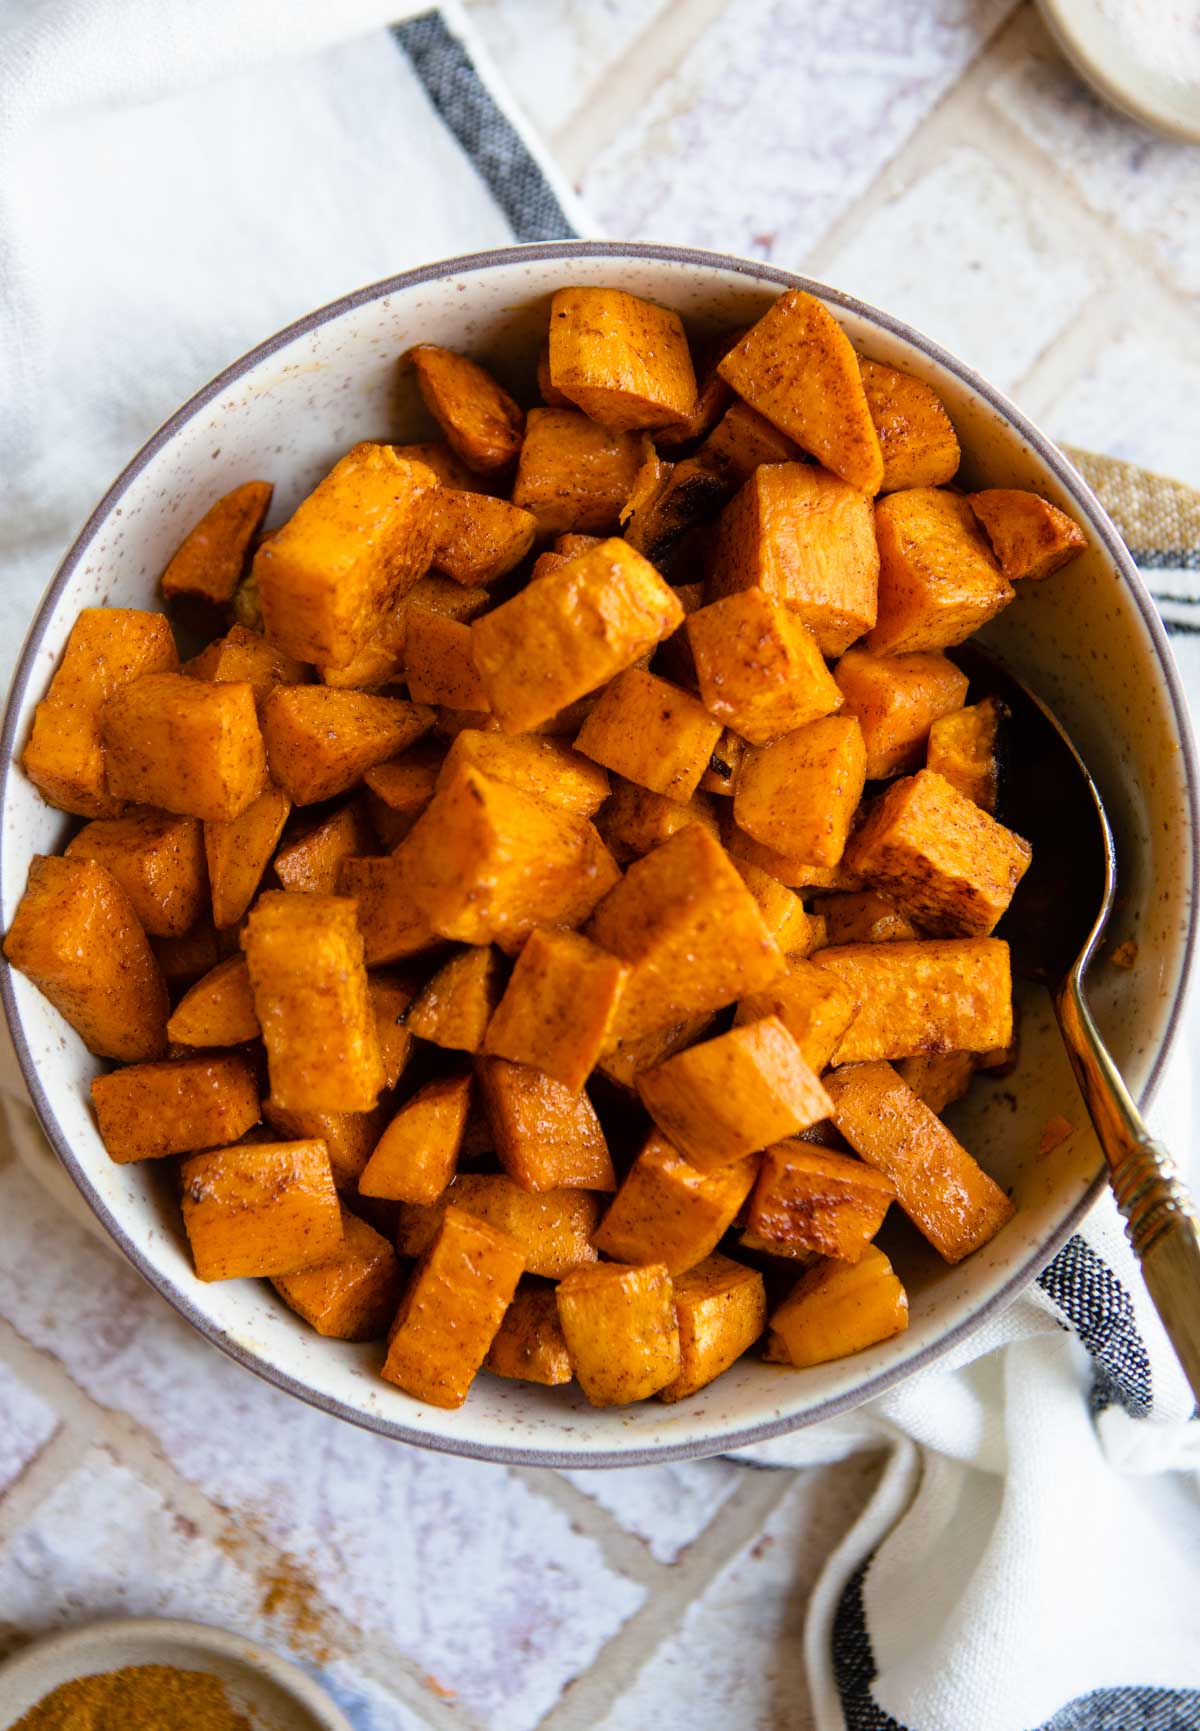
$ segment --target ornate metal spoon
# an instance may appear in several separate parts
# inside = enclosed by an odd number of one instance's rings
[[[1086,973],[1105,931],[1116,892],[1117,862],[1113,835],[1098,789],[1059,720],[1027,687],[976,645],[955,654],[981,692],[994,692],[1009,708],[1002,820],[1033,844],[1033,862],[997,932],[1011,944],[1014,971],[1049,986],[1064,1042],[1110,1170],[1110,1181],[1147,1287],[1192,1388],[1200,1402],[1200,1223],[1191,1197],[1166,1149],[1152,1138],[1093,1021],[1085,996]]]

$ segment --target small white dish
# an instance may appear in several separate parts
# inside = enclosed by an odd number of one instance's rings
[[[1158,0],[1161,9],[1152,24],[1146,24],[1143,30],[1160,32],[1152,53],[1137,51],[1138,28],[1133,18],[1118,24],[1110,6],[1105,8],[1095,0],[1038,0],[1043,19],[1062,52],[1082,76],[1107,102],[1144,126],[1182,140],[1200,143],[1200,13],[1195,21],[1197,40],[1189,55],[1172,66],[1169,48],[1162,47],[1167,15],[1174,6],[1183,11],[1191,0]]]
[[[796,285],[823,297],[863,353],[926,379],[947,406],[963,447],[962,485],[1034,488],[1081,522],[1090,547],[1050,582],[1030,584],[986,632],[986,643],[1059,713],[1097,780],[1116,831],[1123,899],[1112,941],[1137,940],[1138,967],[1101,969],[1091,995],[1101,1029],[1134,1095],[1145,1105],[1178,1027],[1200,903],[1200,785],[1185,700],[1158,613],[1112,523],[1067,459],[995,389],[955,357],[885,312],[793,273],[723,255],[627,242],[544,243],[439,262],[357,291],[311,314],[241,358],[171,417],[114,483],[65,558],[41,606],[20,659],[0,740],[0,926],[11,922],[34,854],[61,850],[74,825],[44,803],[15,761],[78,610],[96,604],[159,608],[158,578],[185,528],[224,491],[253,476],[277,482],[272,523],[281,521],[356,439],[433,437],[412,376],[397,360],[417,340],[450,345],[490,360],[507,386],[531,400],[552,291],[567,285],[615,285],[677,309],[696,335],[754,321],[783,288]],[[89,1105],[89,1082],[102,1067],[29,980],[0,965],[0,990],[22,1072],[49,1143],[114,1242],[188,1322],[243,1365],[311,1404],[393,1439],[492,1461],[566,1467],[630,1465],[728,1452],[847,1411],[932,1363],[1014,1300],[1076,1229],[1103,1185],[1102,1162],[1044,992],[1024,989],[1019,1064],[1010,1079],[980,1083],[951,1119],[957,1134],[1019,1204],[1016,1218],[975,1256],[948,1267],[900,1220],[886,1223],[884,1245],[896,1257],[911,1298],[907,1332],[853,1357],[796,1373],[749,1357],[687,1402],[593,1410],[576,1387],[546,1388],[480,1375],[463,1409],[447,1411],[411,1399],[379,1377],[380,1347],[323,1339],[288,1310],[267,1282],[196,1280],[167,1163],[117,1164],[106,1155]],[[1065,1111],[1078,1129],[1048,1154],[1038,1152],[1044,1124]]]
[[[352,1731],[352,1727],[324,1690],[289,1661],[233,1632],[182,1620],[143,1618],[105,1621],[39,1640],[0,1666],[0,1731],[7,1731],[57,1687],[82,1678],[134,1667],[157,1665],[212,1675],[223,1683],[232,1706],[247,1714],[256,1731]]]

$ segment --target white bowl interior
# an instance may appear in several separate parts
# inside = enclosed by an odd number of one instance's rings
[[[1004,1082],[979,1081],[953,1122],[961,1137],[1019,1203],[1017,1218],[985,1249],[955,1269],[943,1265],[902,1222],[886,1230],[911,1292],[911,1325],[904,1335],[849,1360],[798,1373],[746,1361],[687,1403],[594,1412],[575,1391],[538,1389],[481,1375],[462,1411],[428,1409],[378,1379],[379,1349],[324,1341],[299,1322],[262,1282],[204,1285],[194,1278],[177,1213],[162,1173],[109,1161],[92,1121],[86,1090],[98,1062],[25,978],[8,975],[12,1026],[43,1123],[84,1194],[140,1270],[204,1332],[244,1362],[296,1393],[362,1424],[427,1445],[492,1458],[593,1465],[713,1452],[808,1422],[860,1402],[947,1348],[1026,1285],[1078,1222],[1101,1162],[1044,996],[1025,991],[1020,1066]],[[597,244],[537,247],[434,267],[357,294],[274,339],[182,409],[116,484],[78,540],[37,619],[16,678],[6,740],[18,751],[77,612],[87,604],[157,607],[156,579],[187,526],[221,493],[252,476],[276,481],[272,523],[281,520],[348,446],[362,437],[417,438],[433,432],[398,356],[419,339],[476,352],[528,398],[550,292],[566,283],[615,284],[676,308],[696,331],[753,319],[793,276],[705,255]],[[1151,1085],[1178,1008],[1194,911],[1194,822],[1189,820],[1186,714],[1152,605],[1095,500],[1061,457],[967,369],[882,314],[824,292],[861,351],[914,372],[934,385],[953,417],[965,452],[964,476],[973,484],[1033,486],[1083,520],[1092,548],[1048,583],[1026,585],[988,638],[1068,722],[1103,791],[1117,831],[1122,881],[1118,934],[1137,938],[1139,966],[1097,969],[1094,994],[1101,1023],[1135,1093]],[[6,756],[0,894],[6,927],[23,892],[30,855],[60,848],[70,822],[46,806]],[[1043,1123],[1061,1111],[1078,1129],[1047,1157],[1037,1153]]]

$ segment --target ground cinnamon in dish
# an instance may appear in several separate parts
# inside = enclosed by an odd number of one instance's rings
[[[251,1731],[250,1722],[230,1705],[221,1682],[211,1675],[163,1666],[143,1666],[82,1678],[56,1688],[17,1722],[12,1731]]]

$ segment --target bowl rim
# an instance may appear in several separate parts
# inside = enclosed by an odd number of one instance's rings
[[[655,243],[572,240],[500,247],[435,261],[369,284],[314,309],[242,354],[184,402],[146,441],[107,489],[67,551],[41,600],[20,653],[0,734],[0,813],[7,808],[18,718],[52,612],[105,520],[139,473],[192,417],[272,353],[356,308],[427,283],[529,261],[594,259],[647,260],[745,276],[758,282],[805,290],[837,309],[862,317],[917,348],[982,398],[1034,452],[1083,511],[1143,617],[1174,714],[1183,760],[1186,801],[1193,839],[1200,834],[1200,780],[1188,706],[1163,624],[1133,559],[1096,495],[1054,442],[978,372],[903,320],[811,277],[727,253]],[[308,1404],[377,1434],[438,1452],[513,1466],[604,1468],[708,1457],[762,1443],[855,1409],[934,1363],[1014,1302],[1073,1234],[1107,1183],[1103,1169],[1086,1188],[1054,1232],[1023,1260],[1004,1285],[903,1364],[882,1369],[852,1390],[835,1395],[808,1412],[719,1429],[701,1438],[636,1447],[601,1447],[573,1450],[487,1443],[427,1434],[401,1420],[359,1408],[317,1390],[252,1350],[204,1315],[190,1294],[159,1272],[108,1209],[61,1129],[24,1035],[8,962],[0,970],[0,994],[19,1065],[43,1131],[89,1206],[134,1268],[193,1328],[238,1364]],[[1195,960],[1200,913],[1200,851],[1193,845],[1189,908],[1178,982],[1162,1040],[1139,1098],[1143,1108],[1151,1101],[1176,1038]],[[6,827],[0,824],[0,870],[6,843]]]

